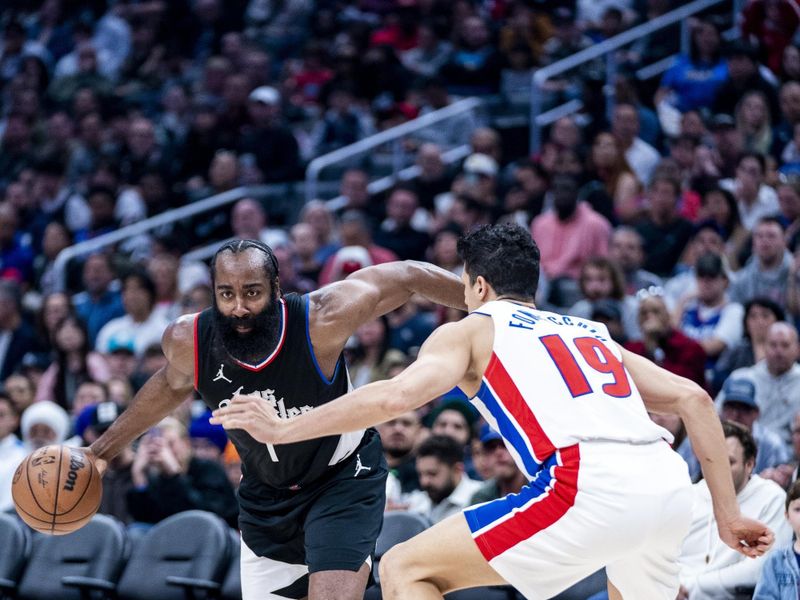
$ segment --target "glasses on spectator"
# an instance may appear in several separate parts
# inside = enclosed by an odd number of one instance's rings
[[[653,285],[646,288],[637,291],[636,296],[637,300],[643,300],[650,297],[665,297],[665,291],[663,287]]]

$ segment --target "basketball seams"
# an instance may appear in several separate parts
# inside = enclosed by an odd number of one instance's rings
[[[95,478],[93,471],[86,477],[84,469],[79,470],[81,474],[75,483],[86,481],[86,485],[80,491],[79,497],[65,510],[59,510],[58,502],[62,499],[66,502],[71,494],[64,493],[63,498],[60,490],[62,486],[61,475],[66,473],[65,468],[72,463],[65,463],[65,459],[70,460],[73,452],[81,450],[62,447],[54,447],[43,453],[51,463],[33,466],[30,454],[22,466],[21,476],[12,488],[15,507],[22,520],[35,530],[44,534],[61,535],[73,532],[87,524],[97,512],[102,502],[102,481],[99,474]],[[53,495],[48,492],[50,488],[39,485],[44,482],[37,478],[38,487],[34,487],[31,472],[38,477],[43,474],[48,485],[56,484],[56,491]],[[94,470],[94,464],[86,458],[90,470]],[[55,456],[58,451],[59,459],[56,465]],[[38,497],[37,489],[42,493],[42,499]],[[51,506],[52,510],[45,509],[44,504]],[[83,508],[83,514],[77,513],[79,508]],[[20,481],[23,474],[26,481]],[[90,500],[94,506],[88,506]],[[65,458],[64,451],[69,453]]]
[[[38,499],[32,487],[30,473],[29,474],[30,466],[30,455],[26,460],[26,465],[25,470],[26,480],[30,493],[32,499],[42,512],[51,516],[51,512],[43,508]]]
[[[89,480],[80,496],[73,504],[69,509],[59,513],[58,512],[54,513],[58,516],[66,515],[73,510],[79,505],[92,483],[93,479],[94,470],[95,470],[94,466],[88,458],[84,456],[86,461],[89,467]],[[56,510],[59,508],[56,502],[55,509]],[[99,507],[99,501],[98,504]]]
[[[51,532],[54,532],[56,523],[57,516],[58,498],[61,484],[60,483],[60,478],[64,452],[67,451],[66,448],[61,447],[59,454],[59,464],[56,479],[56,493],[53,505]]]

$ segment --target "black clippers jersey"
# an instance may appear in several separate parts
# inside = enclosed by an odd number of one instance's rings
[[[227,354],[217,333],[211,308],[204,311],[195,318],[195,386],[210,409],[214,410],[237,393],[259,395],[274,407],[280,417],[289,418],[311,410],[348,392],[348,379],[343,356],[339,357],[332,380],[328,381],[319,369],[312,351],[307,325],[308,298],[291,293],[282,299],[280,338],[276,348],[258,364],[246,364]],[[360,442],[363,432],[276,446],[259,443],[243,430],[229,430],[228,434],[242,459],[243,484],[256,484],[250,477],[273,488],[292,489],[304,487],[324,474],[329,467],[345,458]]]

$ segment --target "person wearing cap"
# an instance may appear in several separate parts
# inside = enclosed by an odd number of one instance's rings
[[[491,501],[513,493],[518,493],[527,482],[526,478],[516,465],[500,434],[485,423],[480,430],[480,441],[482,450],[488,457],[490,461],[489,468],[492,474],[491,479],[485,482],[473,495],[470,501],[470,505]]]
[[[323,285],[343,278],[342,272],[334,269],[341,266],[342,262],[351,262],[352,266],[350,271],[343,276],[358,269],[397,260],[397,256],[390,250],[374,243],[371,227],[365,215],[359,211],[349,210],[342,215],[339,229],[341,245],[337,251],[326,260],[319,277],[319,284]],[[339,253],[347,247],[358,247],[359,251],[347,250],[343,256]],[[359,258],[354,258],[357,252]]]
[[[21,415],[20,426],[23,443],[29,452],[48,445],[57,444],[66,444],[76,446],[80,444],[80,439],[66,441],[70,431],[70,420],[66,411],[58,405],[53,402],[45,400],[36,402],[26,409]]]
[[[421,514],[435,524],[460,511],[471,503],[471,499],[481,486],[480,482],[470,479],[466,474],[463,461],[464,446],[449,435],[431,435],[417,448],[416,466],[421,489],[407,495],[408,511]]]
[[[793,267],[793,257],[787,248],[783,225],[778,217],[766,216],[759,220],[753,231],[753,255],[743,268],[738,271],[729,291],[731,299],[743,304],[757,296],[766,297],[778,303],[781,307],[786,308],[789,283]]]
[[[682,332],[699,343],[703,348],[708,359],[706,365],[707,369],[713,369],[717,358],[723,351],[734,346],[742,337],[744,309],[741,304],[730,301],[726,294],[729,279],[721,257],[712,253],[705,253],[698,258],[695,267],[697,293],[696,297],[686,300],[678,312],[678,321]]]
[[[608,252],[608,242],[611,232],[611,226],[607,220],[591,208],[588,203],[579,201],[579,184],[577,178],[564,174],[557,174],[552,179],[550,191],[553,201],[553,209],[536,217],[531,223],[531,233],[540,249],[542,269],[550,281],[561,278],[578,279],[583,262],[588,258],[594,256],[606,256]]]
[[[211,425],[208,421],[210,415],[210,411],[206,411],[197,417],[193,418],[189,426],[189,435],[191,442],[193,453],[197,458],[221,462],[223,454],[228,443],[228,438],[224,428],[218,425]]]
[[[758,420],[760,411],[756,401],[756,391],[753,382],[743,378],[730,377],[726,380],[722,391],[723,395],[721,411],[720,415],[722,419],[735,422],[747,428],[751,433],[757,445],[758,449],[756,460],[753,472],[758,474],[768,468],[773,468],[789,462],[790,454],[788,449],[779,435],[775,432],[763,426]]]
[[[250,92],[248,106],[250,124],[244,128],[238,149],[239,153],[253,154],[266,182],[280,182],[289,181],[298,176],[300,161],[298,143],[291,129],[283,123],[281,106],[282,100],[280,93],[275,88],[268,86],[261,86]]]
[[[800,345],[796,328],[788,322],[780,321],[770,325],[767,335],[765,349],[765,358],[757,362],[754,366],[737,369],[729,377],[733,379],[747,379],[755,384],[755,401],[760,410],[759,421],[761,425],[777,433],[788,450],[793,440],[791,429],[792,421],[795,414],[800,411],[800,365],[797,361],[800,357]],[[717,408],[721,411],[725,398],[724,387],[716,399]]]

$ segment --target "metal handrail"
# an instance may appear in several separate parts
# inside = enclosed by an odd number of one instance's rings
[[[235,188],[160,214],[86,241],[67,247],[58,254],[53,265],[56,289],[62,291],[66,289],[66,267],[69,261],[74,258],[88,255],[101,249],[132,237],[195,215],[229,204],[238,200],[252,196],[265,196],[272,192],[279,193],[295,184],[273,184],[266,185],[246,186]]]
[[[687,19],[696,13],[731,0],[695,0],[695,1],[621,33],[609,39],[535,71],[532,76],[532,83],[530,117],[530,147],[531,153],[537,152],[541,145],[541,130],[545,124],[542,118],[543,90],[545,82],[558,75],[604,56],[608,56],[607,77],[612,79],[614,70],[612,53],[637,40],[674,24],[681,23],[681,52],[686,53],[689,48],[689,39]],[[613,94],[613,81],[607,81],[606,94]],[[733,4],[734,18],[740,1],[734,0]],[[659,60],[659,67],[668,64]],[[555,109],[547,112],[553,113]]]
[[[396,141],[403,137],[429,127],[454,116],[476,110],[482,106],[482,99],[474,97],[470,97],[458,101],[445,107],[379,133],[316,158],[310,162],[306,170],[305,184],[306,200],[309,201],[317,198],[318,183],[320,174],[323,169],[357,155],[362,154],[374,148],[392,141]],[[397,175],[401,168],[395,159],[393,167],[393,175]]]

